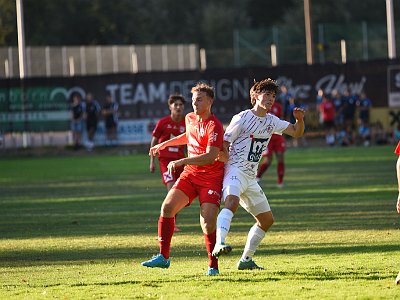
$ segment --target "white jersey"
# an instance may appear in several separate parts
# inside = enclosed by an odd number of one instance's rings
[[[281,134],[288,127],[290,123],[275,116],[269,113],[264,117],[258,117],[249,109],[244,111],[243,111],[233,117],[224,134],[224,141],[227,141],[231,143],[229,150],[229,161],[225,164],[238,168],[250,177],[255,178],[260,160],[264,151],[265,151],[273,133]]]

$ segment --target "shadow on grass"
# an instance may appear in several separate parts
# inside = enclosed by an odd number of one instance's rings
[[[60,264],[67,264],[96,263],[100,260],[114,260],[119,259],[145,260],[151,257],[151,255],[158,251],[156,247],[149,249],[145,249],[142,247],[122,247],[122,248],[92,249],[62,250],[49,250],[45,251],[31,250],[14,250],[11,252],[0,252],[0,267],[15,267]],[[266,250],[262,249],[258,250],[258,255],[272,256],[277,255],[321,255],[369,253],[378,253],[399,252],[398,245],[385,244],[381,245],[340,245],[329,245],[309,247],[297,244],[294,249],[287,249],[291,246],[286,244],[283,248],[276,244],[273,249]],[[204,256],[206,260],[206,254],[205,249],[198,247],[181,246],[172,249],[172,258],[183,258]]]

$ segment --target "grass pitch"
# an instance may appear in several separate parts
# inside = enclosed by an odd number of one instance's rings
[[[276,168],[274,163],[261,181],[273,211],[276,222],[263,241],[254,258],[265,271],[237,271],[236,267],[245,243],[248,230],[253,224],[252,218],[242,209],[235,215],[227,241],[234,247],[231,255],[220,258],[220,276],[208,277],[204,275],[207,269],[207,259],[200,227],[198,201],[178,215],[178,224],[182,231],[173,236],[170,269],[146,269],[139,264],[158,252],[157,223],[160,206],[165,194],[165,188],[161,183],[159,174],[148,173],[148,157],[144,155],[116,156],[92,156],[57,158],[24,158],[0,159],[0,299],[7,299],[224,299],[400,299],[400,286],[394,285],[394,280],[400,269],[400,219],[395,210],[397,191],[394,146],[381,147],[289,149],[286,154],[285,188],[276,189]]]

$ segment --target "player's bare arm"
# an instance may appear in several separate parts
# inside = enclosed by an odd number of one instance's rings
[[[154,173],[155,171],[155,167],[154,156],[152,155],[150,155],[150,164],[149,169],[151,173]],[[157,138],[153,136],[150,144],[150,148],[154,147],[158,142],[158,139]]]
[[[294,124],[289,124],[289,126],[282,132],[284,133],[291,136],[296,138],[301,137],[304,133],[304,127],[305,129],[304,120],[305,110],[301,108],[294,108],[293,115],[296,119],[296,123]]]
[[[206,152],[206,153],[196,156],[183,158],[175,161],[171,161],[168,165],[167,167],[169,171],[170,172],[183,165],[195,165],[199,166],[211,164],[215,161],[220,151],[221,150],[217,147],[212,146],[208,146]]]
[[[219,151],[217,159],[219,161],[225,163],[228,161],[229,157],[229,150],[230,142],[226,141],[223,142],[223,147],[221,151]]]
[[[170,146],[176,146],[183,145],[187,144],[188,140],[187,139],[186,133],[182,133],[182,134],[173,138],[169,140],[156,145],[150,148],[149,152],[149,156],[154,156],[162,150]]]

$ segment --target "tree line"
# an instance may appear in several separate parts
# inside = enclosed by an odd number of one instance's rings
[[[255,0],[111,0],[24,0],[25,37],[27,46],[94,45],[154,44],[175,43],[195,43],[208,49],[215,49],[232,47],[234,29],[255,29],[277,25],[286,25],[300,28],[304,28],[303,0],[283,0],[277,1]],[[346,23],[366,21],[386,24],[385,0],[310,0],[313,26],[319,23]],[[17,38],[15,0],[0,0],[0,46],[17,46]],[[395,17],[399,16],[395,10]]]

